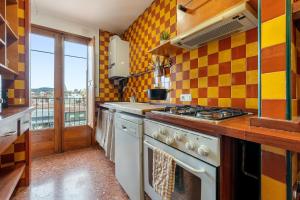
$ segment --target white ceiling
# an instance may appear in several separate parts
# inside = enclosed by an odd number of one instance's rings
[[[153,0],[32,0],[32,12],[35,12],[35,14],[43,13],[43,15],[47,15],[56,17],[73,22],[79,23],[91,27],[95,27],[112,32],[117,33],[121,33],[128,28],[131,23],[151,4]]]

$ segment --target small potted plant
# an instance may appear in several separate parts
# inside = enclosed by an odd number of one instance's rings
[[[160,44],[162,44],[166,42],[166,41],[170,39],[170,35],[167,31],[163,31],[160,35]]]

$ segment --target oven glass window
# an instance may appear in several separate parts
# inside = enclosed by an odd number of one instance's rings
[[[183,168],[177,165],[176,167],[175,176],[175,189],[172,195],[172,200],[201,200],[201,179]],[[149,185],[153,186],[153,175],[152,177],[153,169],[153,150],[149,148],[148,151],[148,173],[149,181],[148,179]]]

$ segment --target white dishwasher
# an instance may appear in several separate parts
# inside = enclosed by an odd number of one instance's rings
[[[143,118],[128,114],[122,113],[116,113],[115,124],[116,129],[115,130],[115,169],[116,177],[119,182],[128,195],[131,200],[143,200],[144,196],[143,181],[142,154],[143,144],[142,146],[143,138]]]

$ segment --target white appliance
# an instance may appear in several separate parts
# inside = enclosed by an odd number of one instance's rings
[[[143,134],[143,118],[128,114],[121,113],[117,113],[115,121],[116,125],[115,136],[115,171],[116,177],[119,182],[128,195],[131,200],[144,200],[143,178],[142,161],[142,156],[143,140],[142,142]]]
[[[144,183],[145,191],[152,200],[159,200],[162,198],[155,191],[153,187],[153,179],[152,175],[153,171],[153,149],[156,148],[160,149],[173,156],[176,162],[175,183],[175,188],[172,194],[172,199],[199,200],[216,200],[218,195],[217,188],[218,178],[218,168],[220,165],[220,139],[216,137],[210,136],[196,132],[191,131],[151,120],[145,119],[144,122],[144,129],[145,133],[144,140]]]
[[[117,79],[130,76],[129,75],[129,42],[122,40],[119,36],[115,35],[110,38],[109,49],[109,60],[108,73],[108,77],[111,79]]]
[[[171,40],[172,44],[179,47],[189,49],[194,49],[199,47],[210,41],[212,41],[220,38],[224,38],[238,32],[244,32],[253,28],[257,27],[257,13],[246,1],[232,8],[227,10],[224,12],[201,23],[194,28],[178,36]]]

